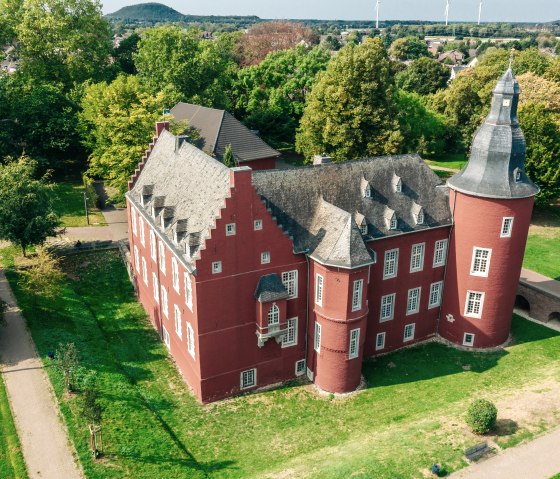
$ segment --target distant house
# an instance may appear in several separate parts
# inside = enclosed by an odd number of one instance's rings
[[[171,113],[177,121],[187,120],[190,127],[196,129],[201,136],[200,142],[197,146],[208,154],[222,161],[226,148],[230,145],[237,166],[248,166],[255,170],[276,168],[276,159],[281,155],[225,110],[220,110],[187,103],[180,102],[171,109]]]
[[[438,58],[438,62],[443,63],[450,63],[454,65],[459,65],[463,63],[465,56],[461,51],[457,50],[454,50],[440,54]]]
[[[459,73],[464,70],[468,68],[468,66],[460,65],[455,65],[451,67],[451,73],[449,81],[450,82],[456,79],[458,74]]]

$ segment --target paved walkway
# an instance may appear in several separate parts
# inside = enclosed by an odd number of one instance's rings
[[[525,444],[506,450],[495,456],[472,465],[449,476],[454,479],[548,479],[560,471],[560,455],[558,447],[560,440],[560,428]]]
[[[110,207],[102,210],[107,226],[66,227],[66,232],[63,237],[73,240],[82,240],[97,241],[109,240],[116,241],[128,238],[128,234],[127,213],[126,209]]]
[[[18,309],[3,270],[0,270],[0,298],[8,303],[10,309],[5,313],[6,325],[0,327],[0,367],[6,387],[30,479],[81,479],[83,475],[80,466],[76,464],[66,433],[66,429],[61,421],[57,403],[50,383],[31,337],[27,330],[25,321]]]

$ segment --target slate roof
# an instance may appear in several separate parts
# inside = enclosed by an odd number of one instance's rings
[[[235,158],[240,162],[246,162],[266,158],[279,157],[280,153],[272,148],[226,111],[209,108],[187,103],[180,102],[170,110],[176,120],[187,120],[190,126],[199,130],[201,137],[201,149],[221,160],[228,144],[230,144]]]
[[[346,268],[352,268],[373,263],[371,253],[359,230],[357,219],[366,219],[369,239],[377,239],[451,224],[447,190],[443,188],[435,188],[442,183],[418,155],[400,155],[281,170],[265,170],[253,171],[253,183],[257,192],[266,202],[277,222],[293,239],[295,252],[306,252],[312,258],[324,264]],[[386,212],[397,217],[397,230],[391,230]],[[423,224],[416,224],[419,206],[425,215]],[[402,182],[402,192],[395,191],[394,180],[398,176]],[[371,188],[371,197],[366,197],[364,193],[366,184]]]
[[[510,67],[499,80],[494,90],[491,110],[483,125],[479,129],[474,138],[471,148],[471,155],[465,168],[448,180],[448,185],[458,191],[483,197],[496,198],[524,198],[536,195],[540,189],[526,176],[524,164],[526,153],[525,139],[517,118],[517,110],[519,99],[520,87]]]
[[[259,302],[263,303],[281,300],[289,298],[289,293],[283,284],[278,274],[270,274],[261,277],[257,286],[255,293],[255,297]]]

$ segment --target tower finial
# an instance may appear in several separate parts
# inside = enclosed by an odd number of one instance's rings
[[[512,68],[514,56],[515,49],[513,48],[512,48],[510,53],[509,64],[509,69],[511,70]]]

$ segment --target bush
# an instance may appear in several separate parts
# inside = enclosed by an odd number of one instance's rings
[[[474,433],[481,434],[485,434],[493,428],[496,422],[497,416],[497,407],[491,402],[484,399],[478,399],[473,401],[469,407],[467,413],[466,422]]]

